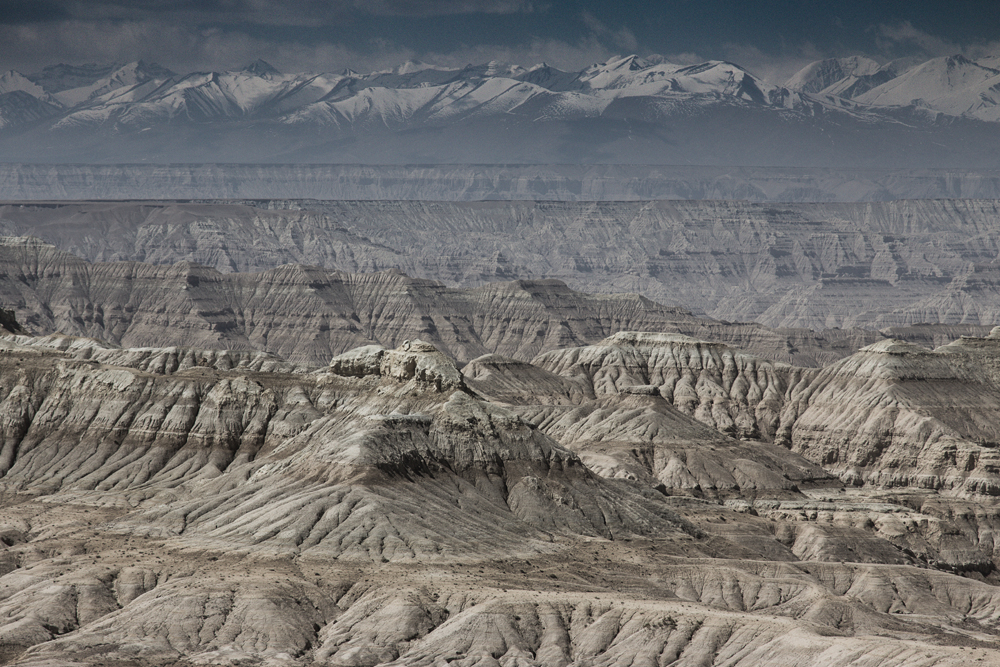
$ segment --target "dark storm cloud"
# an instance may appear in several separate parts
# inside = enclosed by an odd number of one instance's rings
[[[429,16],[455,14],[507,14],[532,12],[534,8],[533,3],[522,0],[374,0],[370,2],[356,0],[353,4],[355,9],[385,16]]]
[[[63,20],[71,17],[64,2],[50,1],[0,0],[0,24],[22,24]]]
[[[172,0],[48,0],[38,1],[0,0],[0,22],[9,24],[64,19],[89,20],[153,20],[166,19],[183,22],[221,24],[235,26],[250,24],[291,25],[319,25],[343,19],[351,14],[389,16],[435,16],[461,14],[504,14],[530,12],[534,7],[529,0]]]
[[[543,60],[561,68],[580,68],[619,53],[661,54],[676,62],[691,63],[706,59],[730,59],[776,83],[813,59],[860,54],[880,60],[909,56],[1000,53],[1000,0],[958,0],[946,3],[923,0],[842,0],[836,4],[815,0],[560,0],[0,0],[0,71],[9,67],[32,70],[57,62],[153,60],[177,70],[234,67],[261,57],[288,71],[382,68],[412,57],[449,66],[498,59],[526,66]]]

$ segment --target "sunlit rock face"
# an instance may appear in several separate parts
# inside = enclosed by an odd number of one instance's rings
[[[882,487],[912,487],[970,496],[999,494],[995,451],[1000,427],[995,417],[1000,405],[999,327],[984,338],[965,337],[934,350],[890,338],[863,348],[852,356],[820,369],[799,368],[765,360],[718,343],[709,343],[678,334],[622,332],[594,345],[544,353],[532,361],[539,370],[532,376],[512,364],[500,365],[487,359],[469,364],[470,377],[498,398],[518,404],[515,377],[530,377],[545,388],[546,402],[576,405],[607,396],[630,396],[629,400],[662,400],[679,411],[716,430],[741,439],[761,440],[787,447],[836,474],[846,483]]]

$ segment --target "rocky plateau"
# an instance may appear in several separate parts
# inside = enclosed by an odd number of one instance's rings
[[[734,200],[760,202],[852,202],[912,199],[1000,199],[1000,171],[993,169],[862,169],[711,166],[568,164],[545,165],[445,164],[407,165],[269,164],[56,164],[0,163],[0,200],[114,200],[269,199],[469,201],[498,200],[583,201],[690,200]]]

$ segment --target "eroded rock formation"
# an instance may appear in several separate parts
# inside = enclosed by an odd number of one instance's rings
[[[982,485],[936,490],[925,485],[847,488],[808,457],[817,443],[795,440],[826,392],[854,381],[863,390],[908,400],[913,412],[935,382],[991,378],[1000,358],[994,339],[965,339],[932,353],[894,343],[877,345],[825,370],[801,370],[678,335],[624,333],[595,346],[542,354],[533,364],[489,354],[459,368],[435,346],[414,338],[394,349],[371,345],[346,352],[315,371],[261,353],[169,348],[118,349],[88,338],[5,336],[0,354],[0,503],[0,649],[5,660],[27,665],[285,664],[290,665],[613,665],[648,660],[671,664],[859,666],[998,664],[997,511]],[[788,433],[797,452],[767,442],[794,395],[803,408]],[[906,383],[925,388],[907,395]]]
[[[294,263],[353,273],[393,270],[459,287],[473,287],[494,281],[557,279],[582,292],[635,292],[660,303],[683,306],[721,320],[813,329],[885,328],[927,323],[987,327],[967,334],[984,336],[1000,317],[997,276],[992,265],[1000,249],[997,201],[949,199],[835,204],[749,203],[734,195],[727,201],[548,202],[290,201],[191,203],[167,202],[18,202],[0,207],[0,233],[35,236],[92,262],[135,261],[171,265],[184,260],[226,272],[256,273]],[[852,346],[848,354],[873,339]]]
[[[1000,493],[996,452],[1000,426],[995,416],[1000,410],[1000,328],[984,338],[965,337],[932,351],[904,341],[887,340],[865,347],[852,356],[821,369],[805,369],[764,360],[717,343],[704,342],[683,335],[622,332],[594,345],[545,353],[533,360],[531,373],[487,359],[471,362],[469,372],[475,386],[498,400],[517,403],[517,377],[529,378],[543,388],[538,400],[553,405],[576,405],[588,400],[638,392],[723,433],[742,439],[761,440],[789,448],[839,475],[846,483],[884,487],[920,487],[971,495]],[[544,410],[535,418],[545,419]]]
[[[806,330],[771,330],[752,323],[732,324],[696,317],[683,308],[664,306],[636,294],[594,295],[575,292],[558,280],[518,280],[488,284],[472,289],[454,289],[429,280],[411,278],[395,270],[372,274],[354,274],[301,265],[287,265],[254,274],[226,273],[185,261],[168,266],[129,262],[89,263],[34,238],[0,238],[0,301],[14,308],[23,324],[37,333],[57,332],[97,338],[127,347],[180,346],[263,351],[299,363],[324,364],[330,357],[360,345],[379,343],[393,348],[408,339],[426,339],[454,358],[464,362],[488,352],[529,360],[542,351],[596,342],[620,330],[674,331],[750,347],[767,357],[811,365],[841,358],[866,343],[883,338],[878,332],[851,331],[822,336]]]

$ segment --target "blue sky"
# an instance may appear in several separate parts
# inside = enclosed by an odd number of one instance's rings
[[[527,65],[542,61],[567,69],[577,69],[619,53],[660,54],[684,63],[713,58],[733,60],[777,84],[807,62],[826,57],[862,54],[882,61],[905,56],[1000,54],[1000,0],[844,2],[703,0],[644,1],[476,0],[45,0],[0,0],[0,69],[14,68],[27,72],[60,62],[123,62],[144,58],[177,70],[234,68],[261,57],[285,71],[354,69],[362,71],[388,67],[410,58],[451,66],[496,59]]]

